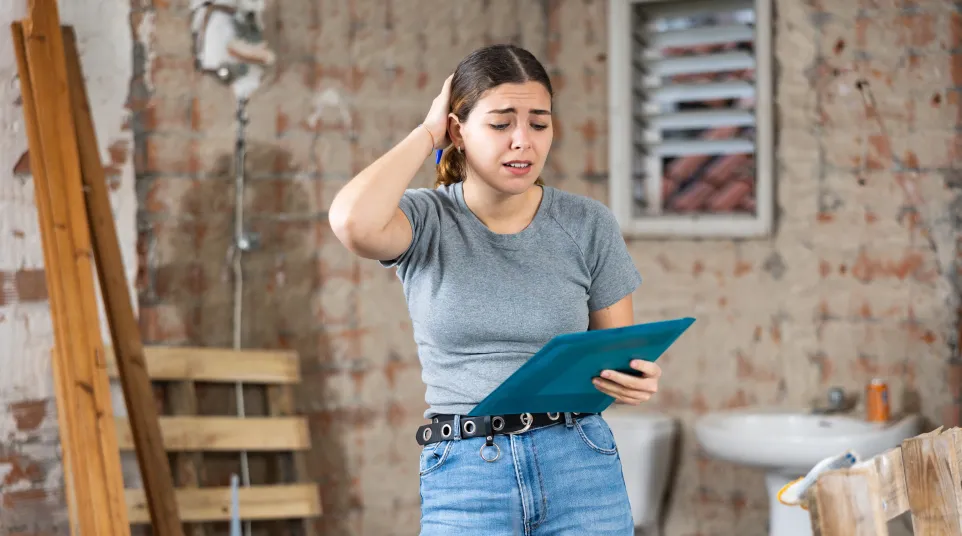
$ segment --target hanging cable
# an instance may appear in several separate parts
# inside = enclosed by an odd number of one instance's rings
[[[244,227],[244,205],[246,153],[246,127],[248,120],[246,113],[247,99],[238,99],[236,112],[237,128],[234,163],[235,167],[235,204],[234,243],[232,247],[232,257],[234,289],[233,304],[233,350],[242,349],[243,296],[244,284],[242,260],[243,252],[251,248]],[[245,487],[250,487],[250,477],[247,451],[240,451],[241,479]],[[235,392],[238,417],[245,418],[246,414],[242,382],[236,382]],[[251,521],[245,521],[245,536],[251,536]]]

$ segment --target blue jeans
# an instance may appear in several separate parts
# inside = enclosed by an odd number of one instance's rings
[[[632,536],[634,528],[619,455],[611,430],[600,415],[578,417],[567,414],[556,424],[515,435],[498,435],[494,437],[495,446],[485,446],[485,437],[461,439],[459,420],[453,423],[454,439],[424,446],[420,458],[421,536]]]

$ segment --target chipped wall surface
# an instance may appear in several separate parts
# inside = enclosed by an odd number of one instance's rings
[[[836,384],[857,392],[874,375],[889,379],[896,409],[916,400],[930,422],[958,423],[960,370],[952,354],[956,344],[958,193],[960,95],[959,14],[952,2],[918,1],[910,9],[894,1],[806,2],[776,1],[778,232],[772,239],[748,241],[631,240],[629,247],[646,281],[634,297],[639,321],[693,314],[700,321],[664,359],[664,389],[650,406],[678,417],[684,424],[682,461],[666,534],[766,534],[767,505],[761,473],[706,459],[692,440],[691,422],[706,411],[750,405],[802,405]],[[250,103],[248,212],[251,227],[262,235],[263,248],[247,257],[245,345],[296,348],[303,357],[306,387],[302,401],[314,428],[313,472],[323,489],[325,534],[416,534],[418,525],[417,448],[410,437],[423,409],[423,388],[403,296],[393,273],[350,256],[332,236],[324,215],[337,188],[419,123],[445,76],[465,53],[488,42],[514,41],[534,51],[548,67],[556,88],[556,140],[545,176],[551,185],[607,200],[607,3],[601,0],[448,2],[420,0],[307,2],[270,2],[264,20],[279,61]],[[234,104],[227,89],[191,70],[183,0],[143,13],[153,17],[153,32],[145,42],[145,108],[138,113],[140,217],[146,276],[140,289],[148,339],[227,346],[230,340],[230,287],[223,260],[229,242]],[[415,185],[429,185],[431,166],[427,162]],[[873,101],[865,101],[855,84],[862,78]]]
[[[691,314],[700,321],[663,359],[663,389],[649,407],[677,416],[683,424],[681,463],[668,515],[666,535],[766,535],[767,502],[761,473],[704,458],[693,441],[691,422],[706,411],[751,405],[802,405],[836,384],[856,391],[875,375],[890,380],[895,408],[916,406],[933,424],[959,424],[961,374],[957,350],[960,110],[962,20],[953,1],[862,0],[836,3],[777,0],[775,27],[778,227],[771,239],[746,241],[630,240],[629,248],[646,281],[634,296],[638,321]],[[424,392],[403,295],[393,272],[349,255],[333,238],[325,213],[337,188],[420,122],[443,79],[465,53],[488,42],[513,41],[533,50],[549,68],[556,90],[556,142],[545,175],[551,185],[607,200],[607,1],[583,1],[273,0],[265,11],[266,37],[278,59],[249,105],[247,225],[261,236],[261,247],[245,256],[244,346],[294,348],[301,354],[305,386],[300,400],[313,428],[312,477],[321,484],[325,514],[318,523],[324,535],[416,535],[418,527],[417,448],[410,434],[421,421]],[[139,255],[126,266],[136,280],[143,338],[149,343],[230,346],[232,289],[226,257],[232,234],[234,103],[230,90],[192,68],[188,1],[138,2],[127,3],[89,0],[66,14],[80,30],[90,83],[105,161],[117,156],[119,184],[116,200],[125,255]],[[0,491],[56,489],[55,432],[48,375],[49,320],[34,270],[42,266],[28,179],[0,181],[0,272],[6,274],[0,296],[0,344],[16,351],[0,380],[0,421]],[[0,174],[14,168],[24,147],[9,44],[0,39]],[[130,107],[135,152],[137,221],[133,222],[129,157],[105,148],[128,139],[125,105]],[[0,507],[0,522],[14,517],[27,532],[50,521],[33,506]],[[200,402],[214,407],[234,397],[231,391],[207,391]],[[225,483],[224,469],[210,465],[206,484]],[[93,37],[93,21],[108,21],[112,37]],[[428,161],[414,185],[431,183]],[[40,424],[24,436],[23,422]]]
[[[0,5],[0,148],[0,349],[0,523],[0,534],[67,534],[62,488],[62,472],[49,354],[54,341],[43,270],[44,263],[28,158],[23,157],[28,147],[19,95],[16,63],[9,31],[10,23],[25,16],[27,1],[17,0]],[[136,232],[132,133],[126,126],[128,112],[125,105],[132,71],[129,0],[85,0],[77,2],[61,2],[61,21],[75,26],[103,159],[107,172],[127,275],[132,287],[136,272]]]

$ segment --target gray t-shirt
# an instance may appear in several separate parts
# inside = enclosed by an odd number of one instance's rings
[[[409,249],[396,259],[380,263],[386,267],[396,266],[410,313],[429,407],[424,416],[429,418],[436,414],[466,414],[555,335],[588,330],[589,312],[608,307],[634,291],[642,281],[610,209],[598,201],[546,186],[538,211],[529,226],[517,234],[498,234],[488,229],[464,203],[462,183],[431,189],[408,189],[398,204],[412,225],[413,239]]]

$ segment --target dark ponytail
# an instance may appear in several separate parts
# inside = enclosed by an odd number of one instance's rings
[[[464,58],[455,69],[451,84],[451,110],[463,124],[485,92],[506,83],[519,84],[532,81],[542,84],[552,98],[553,92],[549,77],[542,64],[528,50],[509,44],[501,44],[484,47],[476,50]],[[465,155],[452,145],[445,149],[437,169],[436,187],[461,182],[465,179],[467,170]],[[539,177],[535,184],[544,186],[543,180]]]
[[[451,145],[443,152],[441,160],[437,168],[437,175],[435,187],[444,186],[448,186],[464,180],[466,173],[466,160],[464,154],[458,150],[455,146]]]

